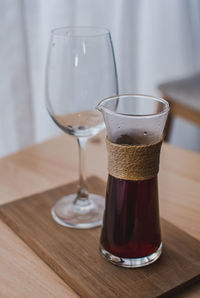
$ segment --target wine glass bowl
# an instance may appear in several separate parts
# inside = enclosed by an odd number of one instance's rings
[[[100,196],[88,193],[84,164],[84,153],[87,141],[91,137],[97,134],[103,130],[105,126],[101,113],[95,109],[100,99],[118,94],[118,89],[117,74],[114,53],[110,32],[107,29],[94,27],[64,27],[52,30],[49,45],[46,72],[46,107],[51,117],[58,127],[66,133],[76,137],[79,145],[79,180],[77,193],[66,196],[55,203],[52,209],[52,217],[60,224],[68,227],[79,228],[89,228],[101,225],[104,208],[104,199]]]
[[[73,135],[77,137],[91,137],[97,134],[102,131],[105,127],[105,123],[104,123],[102,115],[97,111],[95,110],[86,110],[81,112],[78,112],[73,114],[67,115],[59,115],[61,116],[51,115],[51,116],[55,123],[65,132],[71,135]]]

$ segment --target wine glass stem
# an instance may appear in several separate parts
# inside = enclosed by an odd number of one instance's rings
[[[79,182],[77,194],[77,197],[74,203],[77,204],[81,203],[82,204],[87,203],[85,204],[89,204],[88,195],[88,189],[86,180],[85,169],[85,152],[87,141],[88,138],[84,137],[79,137],[77,139],[79,150]]]

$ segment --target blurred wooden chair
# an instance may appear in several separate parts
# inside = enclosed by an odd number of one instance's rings
[[[188,121],[200,126],[200,73],[192,76],[191,77],[178,80],[160,84],[158,87],[161,93],[162,93],[162,97],[168,101],[170,105],[170,111],[168,119],[166,126],[166,141],[168,141],[170,136],[173,118],[177,116],[183,118]]]

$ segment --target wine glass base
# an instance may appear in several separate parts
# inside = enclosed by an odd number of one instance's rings
[[[151,264],[157,260],[160,256],[162,252],[162,241],[158,249],[153,253],[152,254],[145,257],[137,258],[126,258],[120,257],[113,255],[107,251],[102,247],[99,248],[100,252],[105,259],[115,265],[122,267],[128,268],[132,268],[143,267]]]
[[[102,196],[95,194],[90,193],[89,196],[90,204],[87,206],[77,206],[73,204],[77,194],[72,194],[64,197],[57,201],[50,211],[54,220],[61,225],[66,227],[80,229],[88,229],[100,226],[102,225],[103,214],[105,205],[105,200]]]

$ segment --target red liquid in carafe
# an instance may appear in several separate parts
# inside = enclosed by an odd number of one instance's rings
[[[151,179],[139,181],[135,181],[119,179],[109,175],[108,177],[106,197],[106,205],[101,236],[101,246],[110,253],[116,256],[127,258],[139,258],[150,255],[158,249],[161,243],[161,238],[159,218],[158,191],[157,180],[157,176]]]

